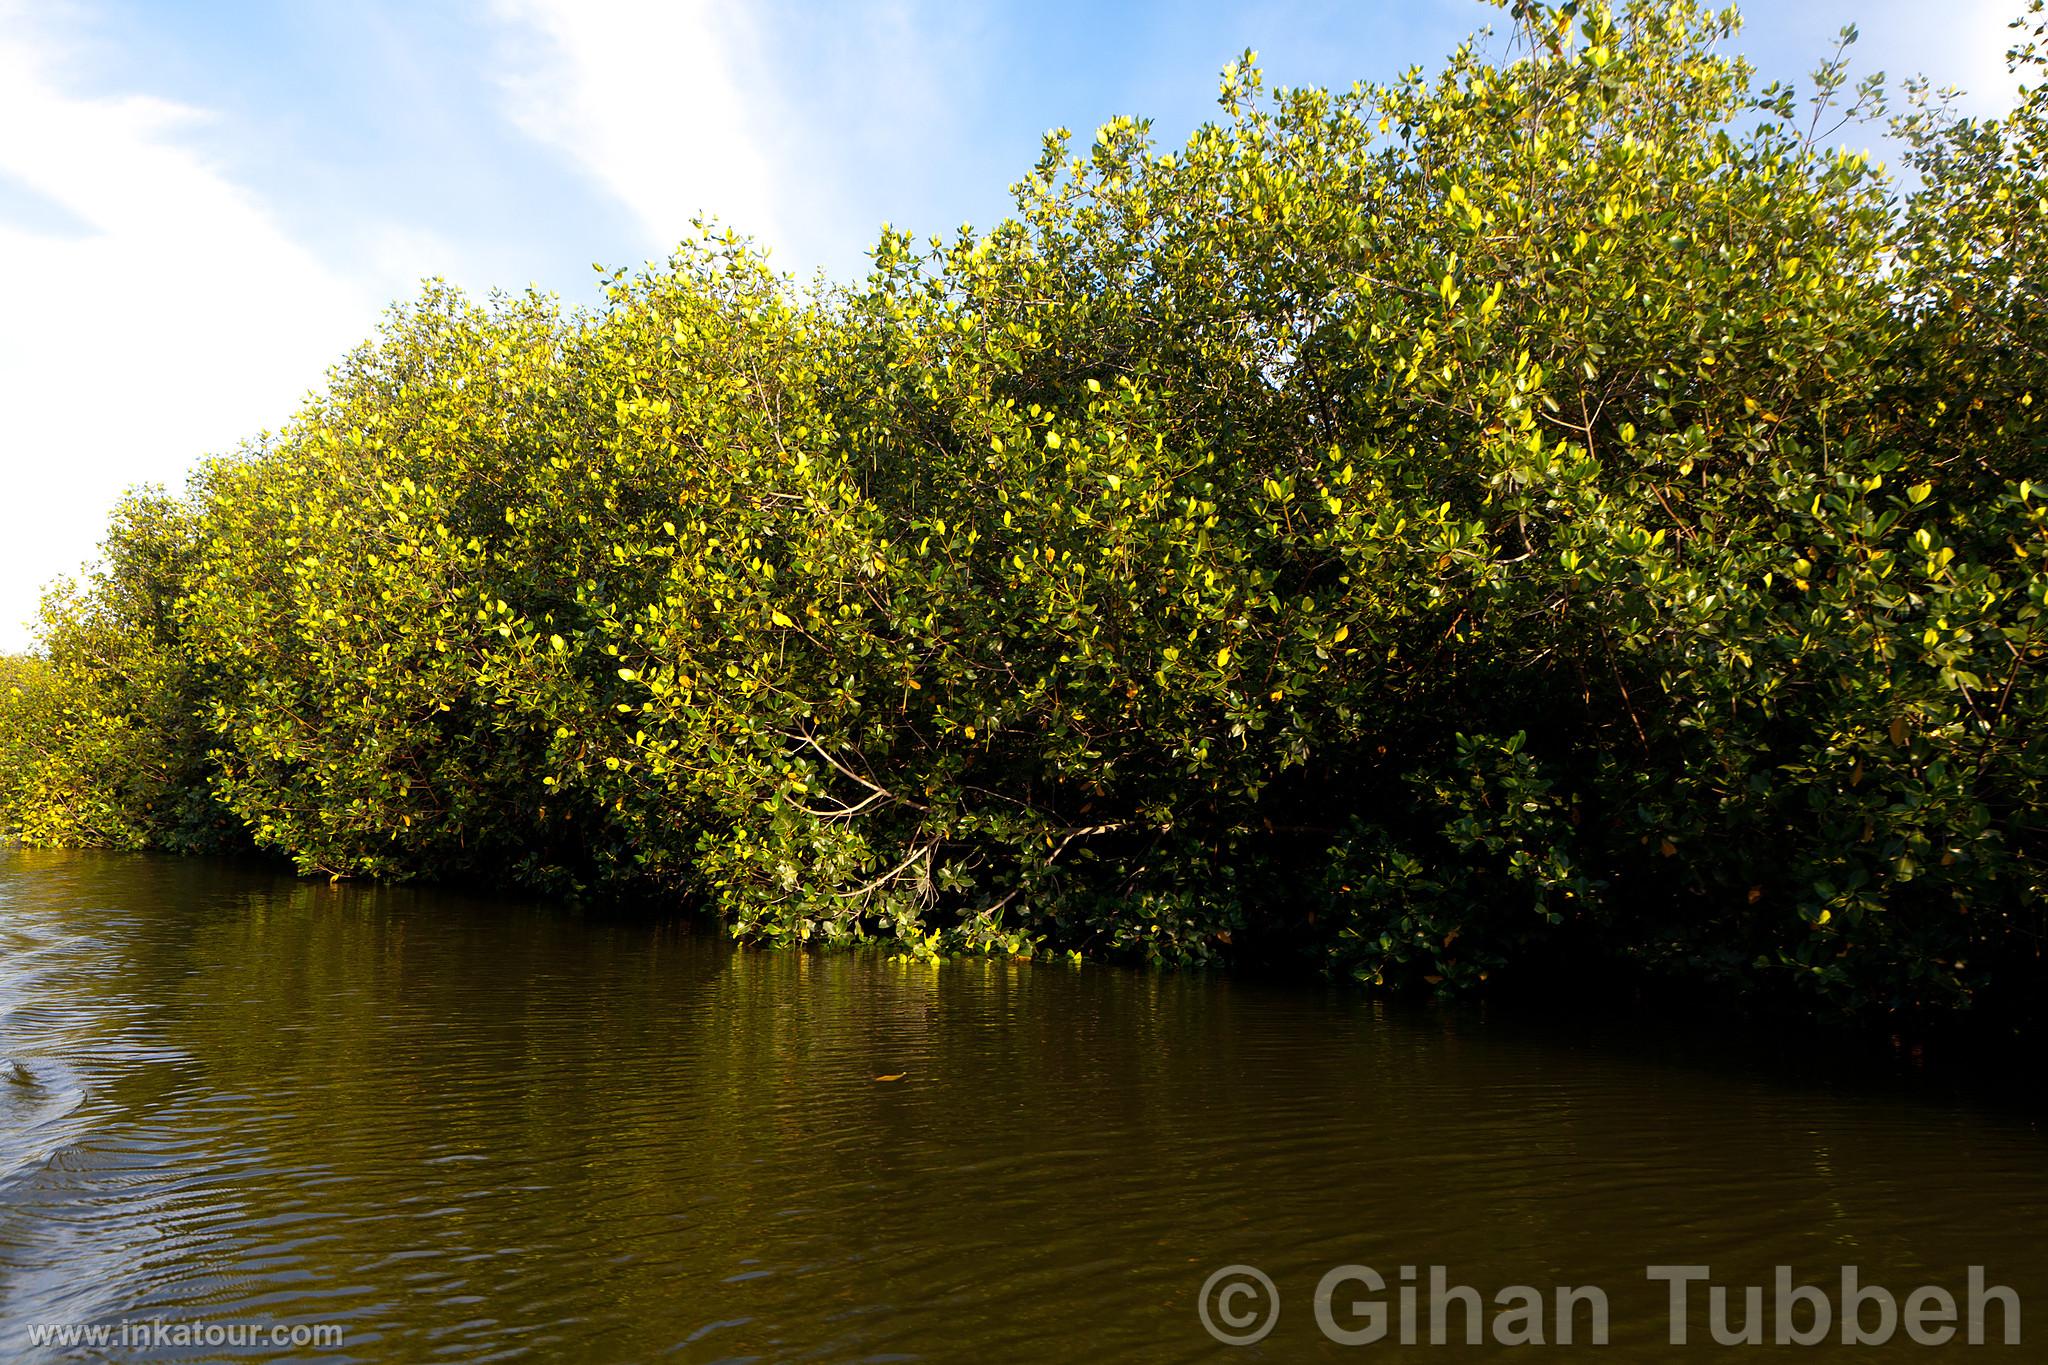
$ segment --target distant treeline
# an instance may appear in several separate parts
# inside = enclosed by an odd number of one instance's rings
[[[283,432],[204,465],[183,497],[138,493],[117,512],[96,570],[49,596],[37,658],[11,661],[0,691],[0,823],[30,843],[282,852],[310,874],[454,879],[705,905],[747,939],[836,943],[879,936],[924,951],[1078,952],[1176,963],[1305,957],[1370,983],[1460,986],[1569,965],[1751,989],[1861,1014],[2025,1016],[2042,997],[2048,717],[2042,614],[2048,581],[2048,97],[2030,92],[2000,121],[1959,119],[1925,89],[1850,85],[1837,58],[1807,91],[1754,88],[1721,16],[1680,4],[1515,6],[1497,43],[1460,49],[1442,72],[1349,91],[1265,90],[1249,61],[1226,72],[1219,120],[1163,153],[1140,121],[1112,121],[1078,152],[1056,134],[1000,227],[927,244],[885,232],[865,281],[800,289],[715,230],[656,270],[609,275],[601,305],[568,314],[540,295],[471,302],[440,286],[395,315]],[[1915,189],[1835,147],[1842,117],[1893,118]]]

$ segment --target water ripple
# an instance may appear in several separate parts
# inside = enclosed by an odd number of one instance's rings
[[[1211,1358],[1192,1300],[1208,1270],[1234,1261],[1262,1265],[1292,1297],[1268,1360],[1317,1357],[1307,1293],[1332,1264],[1446,1264],[1470,1284],[1606,1283],[1632,1359],[1653,1354],[1642,1266],[1700,1260],[1742,1283],[1765,1283],[1781,1261],[1822,1276],[1851,1259],[1880,1274],[1956,1285],[1972,1263],[2047,1290],[2048,1161],[2033,1124],[1905,1098],[1761,1079],[1739,1066],[1665,1065],[1610,1039],[1539,1040],[1443,1014],[1237,982],[1010,963],[911,966],[885,959],[743,952],[683,930],[405,890],[333,889],[210,862],[0,853],[0,1354],[27,1356],[27,1325],[140,1321],[342,1323],[350,1334],[337,1359],[1022,1360]]]

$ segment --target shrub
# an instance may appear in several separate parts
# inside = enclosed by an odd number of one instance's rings
[[[223,826],[328,875],[490,877],[550,890],[702,901],[749,939],[843,942],[879,935],[924,951],[1072,949],[1173,963],[1301,952],[1369,983],[1465,986],[1565,956],[1810,997],[1863,1013],[2025,1008],[2041,981],[2043,484],[2041,265],[2048,96],[2033,90],[2001,121],[1959,120],[1913,85],[1901,117],[1917,187],[1828,144],[1823,118],[1876,111],[1884,93],[1825,64],[1810,108],[1716,50],[1735,17],[1679,4],[1516,6],[1507,48],[1461,47],[1441,73],[1339,92],[1265,89],[1249,59],[1225,73],[1222,118],[1162,153],[1141,121],[1113,120],[1082,153],[1056,133],[1001,226],[926,245],[885,233],[865,281],[803,293],[715,230],[571,316],[532,295],[475,305],[439,285],[391,321],[283,434],[206,466],[183,502],[148,497],[123,512],[99,577],[51,606],[43,660],[17,665],[4,819],[29,839],[184,847]]]

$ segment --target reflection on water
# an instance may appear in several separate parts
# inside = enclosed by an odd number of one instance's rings
[[[345,1325],[344,1359],[1196,1360],[1226,1354],[1199,1326],[1195,1296],[1212,1268],[1250,1262],[1273,1276],[1285,1305],[1278,1330],[1241,1360],[1357,1357],[1322,1340],[1309,1303],[1321,1272],[1338,1264],[1443,1266],[1472,1286],[1599,1284],[1612,1296],[1615,1358],[1665,1356],[1664,1290],[1642,1276],[1651,1263],[1706,1263],[1723,1283],[1768,1285],[1777,1263],[1827,1282],[1848,1262],[1879,1284],[1961,1286],[1974,1263],[2048,1314],[2048,1146],[2034,1124],[1945,1105],[1749,1078],[1738,1068],[1669,1064],[1565,1030],[1534,1036],[1444,1013],[1391,1011],[1343,992],[1009,962],[914,966],[884,958],[735,951],[712,935],[422,892],[330,887],[206,861],[0,852],[0,1357],[30,1357],[29,1325],[150,1321]]]

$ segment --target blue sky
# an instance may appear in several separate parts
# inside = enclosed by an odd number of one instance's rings
[[[1477,0],[1268,0],[1264,3],[988,3],[886,0],[629,3],[625,0],[307,0],[303,3],[144,4],[133,0],[0,0],[0,621],[0,649],[23,647],[39,586],[88,557],[113,498],[137,481],[178,484],[197,458],[283,421],[336,357],[371,331],[382,308],[436,274],[476,291],[536,284],[577,303],[591,296],[592,262],[621,266],[663,255],[703,210],[757,236],[786,271],[851,276],[884,220],[926,234],[995,221],[1049,127],[1089,132],[1115,113],[1150,115],[1162,140],[1177,141],[1212,112],[1217,72],[1250,46],[1274,83],[1344,85],[1435,62],[1497,13]],[[1860,25],[1859,69],[1921,74],[1971,90],[1970,109],[1993,113],[2012,97],[2001,57],[2019,0],[1785,0],[1752,6],[1739,46],[1771,77],[1801,77],[1847,21]]]

